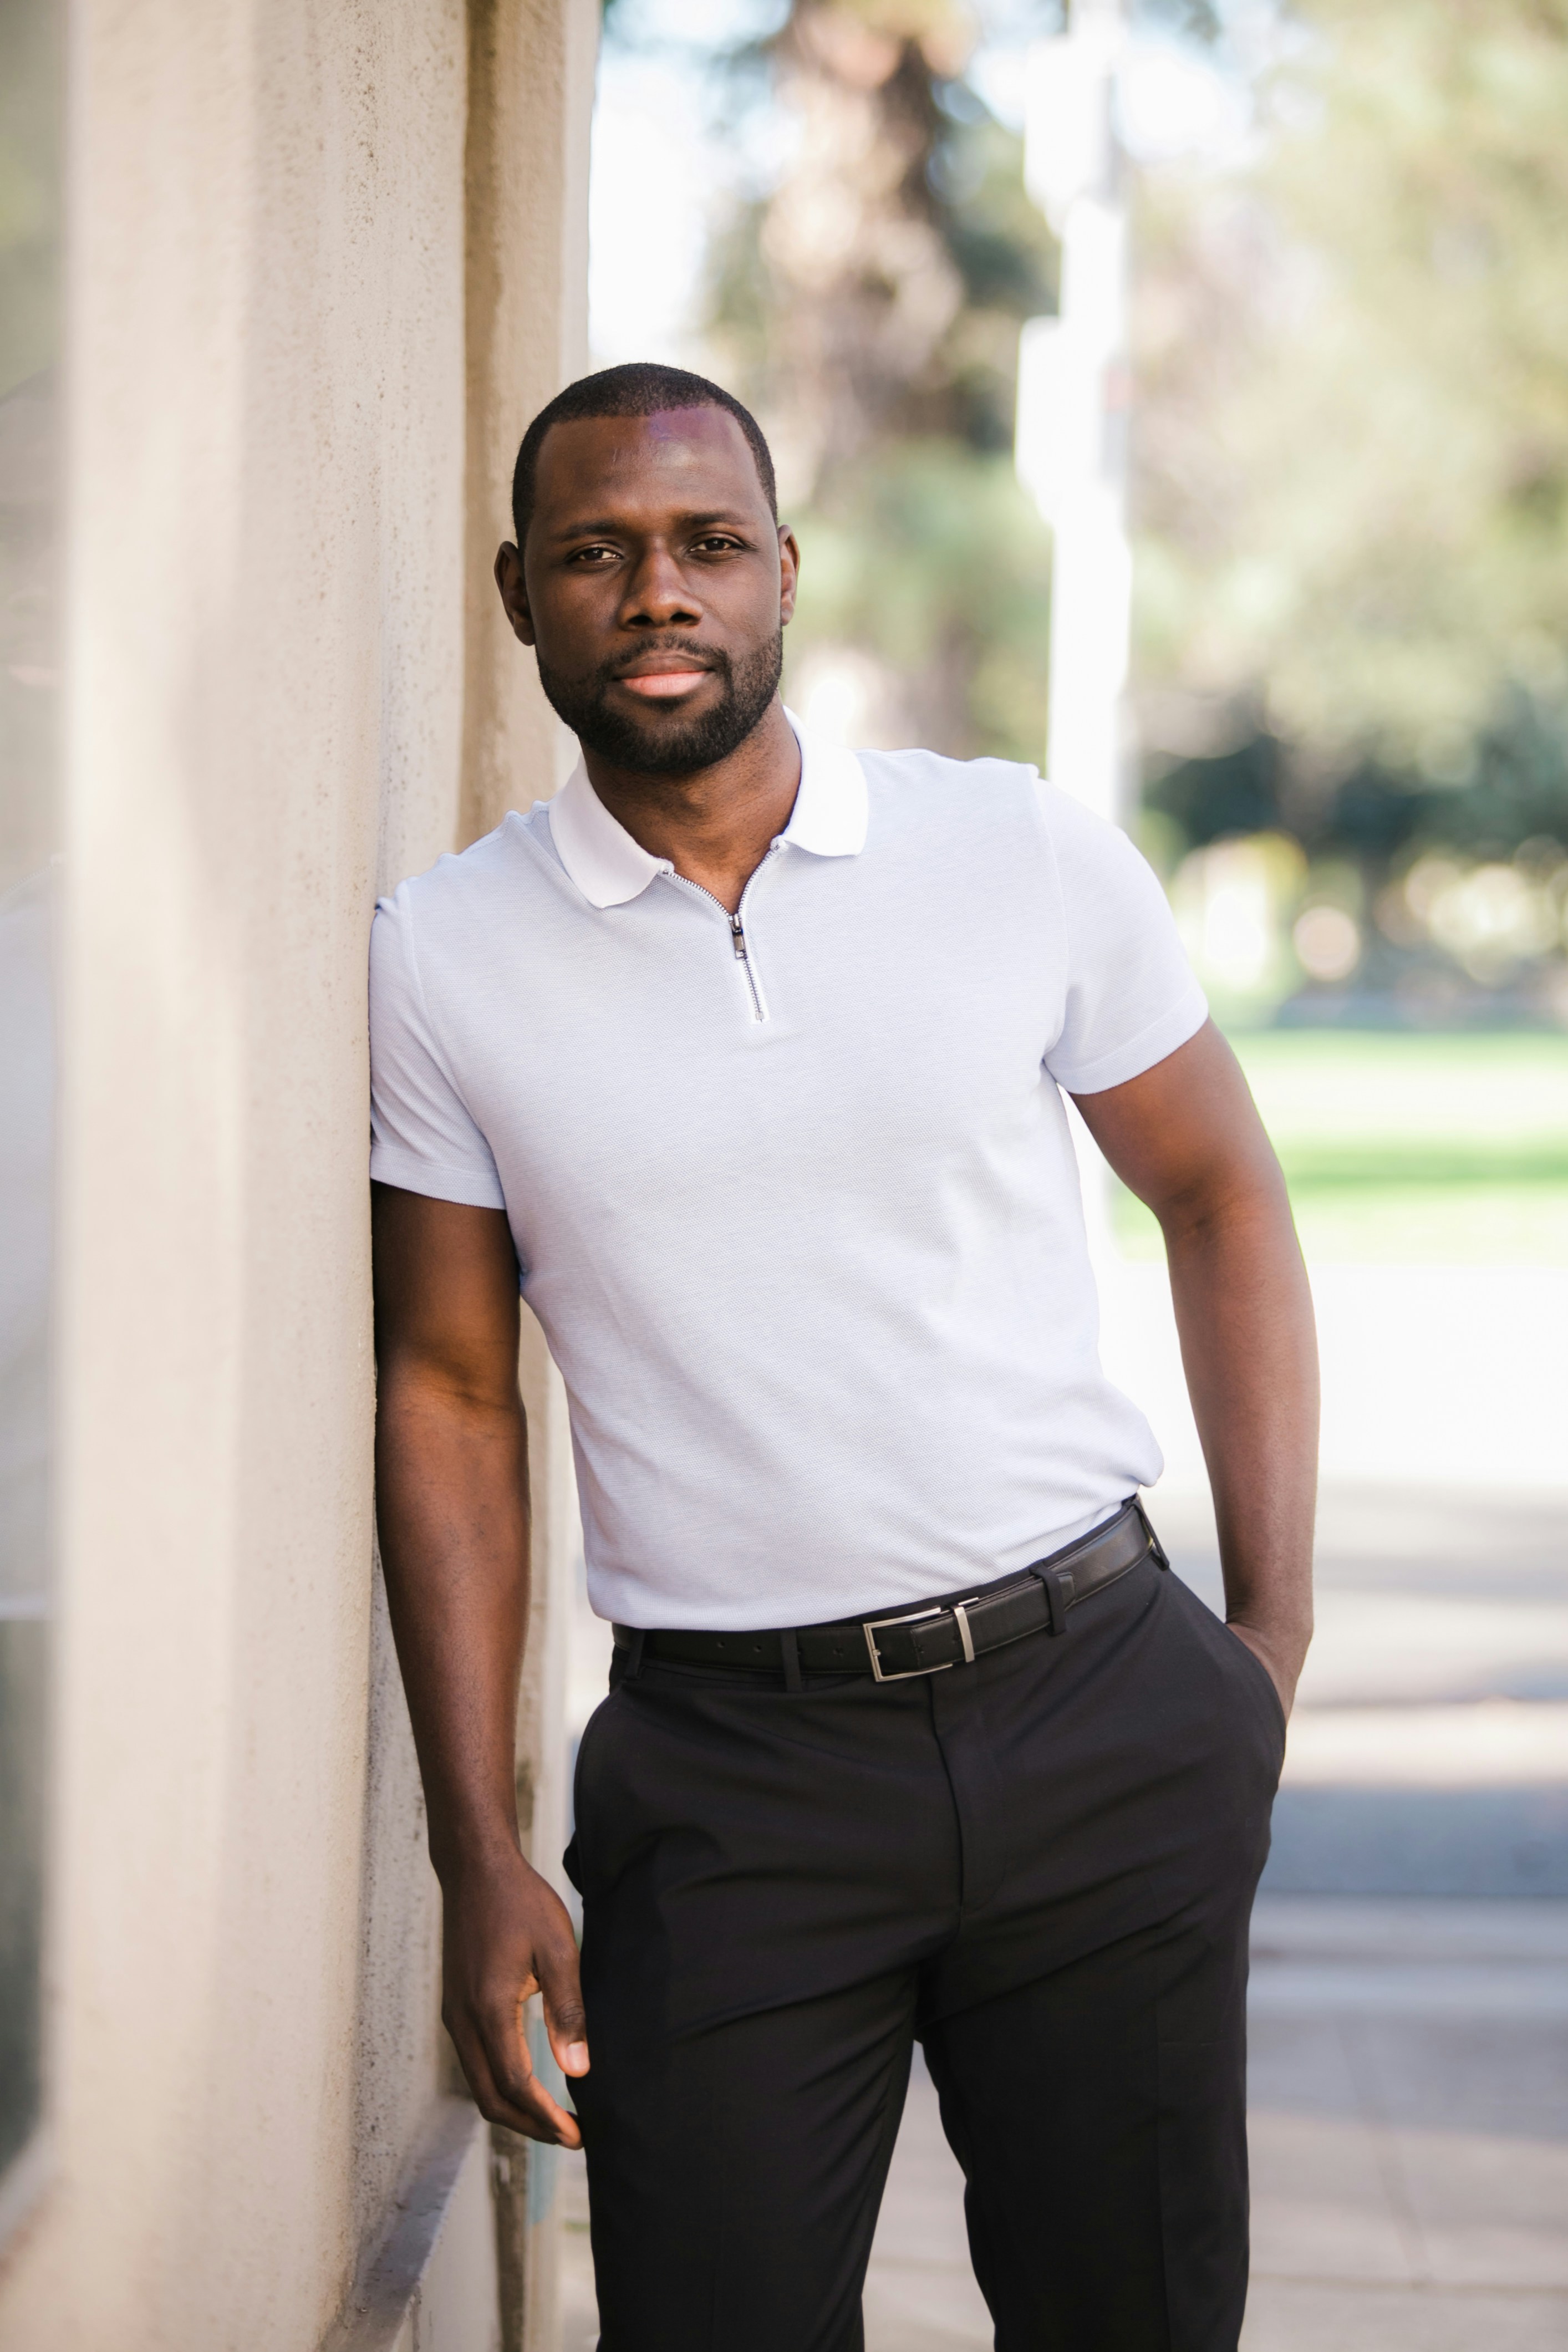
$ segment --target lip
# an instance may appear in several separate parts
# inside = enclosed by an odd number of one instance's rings
[[[712,674],[710,668],[692,662],[689,656],[673,654],[646,656],[637,667],[620,673],[616,682],[645,699],[674,699],[692,691]]]
[[[705,669],[690,669],[678,672],[646,673],[624,677],[618,682],[645,699],[671,699],[689,693],[712,674]]]

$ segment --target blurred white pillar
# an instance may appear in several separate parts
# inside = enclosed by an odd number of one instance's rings
[[[1059,315],[1028,321],[1021,337],[1016,411],[1016,466],[1054,533],[1047,771],[1052,781],[1108,819],[1118,820],[1123,805],[1123,698],[1128,659],[1131,562],[1124,518],[1129,381],[1127,349],[1127,231],[1122,164],[1112,117],[1116,73],[1125,38],[1122,0],[1072,0],[1068,33],[1033,46],[1026,65],[1025,178],[1027,189],[1062,243]],[[1071,1117],[1090,1255],[1102,1292],[1121,1267],[1111,1228],[1109,1171],[1079,1118]]]
[[[1017,468],[1052,527],[1055,537],[1047,766],[1053,781],[1109,818],[1121,814],[1123,765],[1122,696],[1127,669],[1131,566],[1124,517],[1129,375],[1126,323],[1127,233],[1121,162],[1112,120],[1115,76],[1125,37],[1121,0],[1073,0],[1068,34],[1034,45],[1026,68],[1026,184],[1063,245],[1059,315],[1027,322],[1021,341],[1016,433]]]

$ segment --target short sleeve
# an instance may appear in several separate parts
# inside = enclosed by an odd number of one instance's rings
[[[405,882],[393,898],[380,901],[372,929],[370,961],[370,1038],[372,1092],[372,1179],[430,1197],[478,1207],[505,1209],[505,1199],[492,1154],[448,1072],[429,1016],[419,973],[411,887]]]
[[[1186,961],[1168,902],[1155,875],[1126,835],[1060,790],[1042,782],[1037,786],[1041,813],[1051,842],[1063,898],[1068,945],[1065,1009],[1060,1034],[1044,1059],[1051,1075],[1063,1088],[1074,1094],[1096,1093],[1118,1086],[1151,1068],[1194,1035],[1207,1017],[1207,1002]]]

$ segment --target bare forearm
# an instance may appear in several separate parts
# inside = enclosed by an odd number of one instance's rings
[[[1167,1218],[1166,1237],[1173,1296],[1188,1387],[1215,1501],[1229,1622],[1262,1650],[1289,1702],[1311,1633],[1311,1559],[1319,1420],[1318,1370],[1310,1295],[1281,1184],[1265,1181],[1203,1213]]]
[[[1077,1098],[1081,1114],[1113,1169],[1159,1218],[1164,1235],[1186,1378],[1215,1499],[1229,1622],[1268,1667],[1289,1708],[1311,1631],[1310,1573],[1318,1428],[1317,1360],[1310,1297],[1279,1165],[1229,1045],[1209,1023],[1165,1060],[1120,1087]]]
[[[528,1607],[528,1505],[525,1428],[521,1405],[467,1406],[384,1370],[377,1428],[377,1485],[381,1547],[393,1623],[427,1801],[432,1860],[442,1877],[517,1846],[514,1752],[516,1696]]]
[[[578,2126],[533,2073],[523,2022],[525,2002],[540,1990],[553,2052],[567,2075],[582,2075],[589,2066],[575,1943],[564,1905],[520,1853],[515,1784],[515,1706],[527,1614],[529,1526],[526,1430],[517,1383],[519,1306],[516,1256],[504,1213],[427,1198],[380,1184],[373,1188],[378,1362],[377,1488],[381,1544],[391,1611],[428,1807],[431,1856],[444,1888],[443,2014],[477,2101],[489,2119],[547,2142],[580,2147]]]

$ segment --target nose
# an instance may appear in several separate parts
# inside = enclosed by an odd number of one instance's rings
[[[646,546],[626,576],[620,616],[621,625],[636,628],[660,628],[695,625],[702,616],[701,602],[692,594],[689,583],[667,546],[656,544]]]

